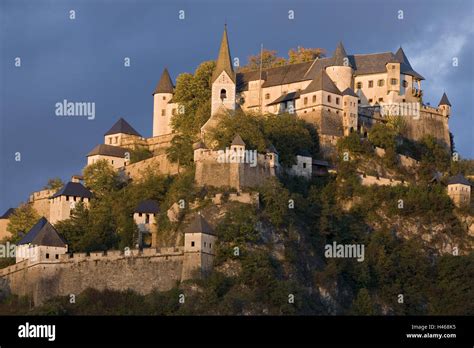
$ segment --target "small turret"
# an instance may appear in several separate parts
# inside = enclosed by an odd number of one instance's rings
[[[332,81],[334,81],[339,90],[343,91],[344,90],[352,87],[352,83],[353,71],[350,60],[341,41],[338,45],[332,57],[332,61],[326,69],[327,74],[328,74]]]
[[[171,121],[172,113],[172,109],[169,108],[168,105],[172,99],[174,91],[174,87],[170,76],[167,68],[165,68],[157,85],[153,93],[154,101],[153,124],[153,136],[158,136],[172,133]]]
[[[438,106],[443,112],[443,115],[447,117],[451,116],[450,115],[450,112],[451,104],[445,92],[443,94],[439,103]]]

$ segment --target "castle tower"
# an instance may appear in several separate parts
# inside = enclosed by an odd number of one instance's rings
[[[349,58],[346,53],[345,49],[341,41],[337,47],[332,58],[332,62],[326,69],[327,73],[331,79],[336,85],[341,92],[348,88],[352,88],[352,84],[353,70]]]
[[[238,133],[236,134],[231,144],[230,149],[233,154],[234,154],[233,158],[237,161],[233,163],[243,163],[245,158],[245,143]]]
[[[212,267],[214,257],[215,243],[217,238],[213,230],[208,223],[199,212],[193,219],[184,232],[184,257],[181,280],[191,279],[204,276],[209,273]]]
[[[171,78],[167,69],[165,68],[157,85],[153,93],[154,102],[153,117],[153,137],[172,133],[171,120],[172,114],[172,110],[167,107],[169,103],[173,96],[174,88]]]
[[[450,115],[451,109],[450,111],[451,105],[447,96],[446,93],[443,93],[442,97],[438,105],[439,108],[443,111],[443,115],[447,117],[451,116]]]
[[[452,177],[448,179],[447,186],[447,192],[449,196],[453,202],[457,207],[469,207],[471,199],[471,183],[461,174]]]
[[[227,34],[227,27],[225,26],[221,42],[218,58],[216,63],[216,67],[213,73],[211,82],[212,82],[211,116],[217,114],[222,107],[228,110],[235,110],[236,88],[236,76],[233,70]]]
[[[347,88],[342,92],[343,110],[343,127],[345,136],[349,135],[352,131],[357,131],[358,123],[358,97],[355,93],[351,88]]]

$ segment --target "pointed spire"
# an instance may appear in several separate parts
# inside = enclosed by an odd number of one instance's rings
[[[438,106],[445,105],[451,106],[451,105],[447,96],[446,93],[443,93],[442,97],[438,105]]]
[[[218,58],[216,63],[216,67],[213,73],[212,78],[212,83],[218,78],[220,74],[224,71],[229,75],[233,82],[235,82],[235,74],[233,70],[230,51],[229,46],[227,32],[227,26],[225,25],[220,47]]]
[[[337,46],[333,56],[333,66],[345,66],[349,64],[350,67],[350,63],[347,59],[348,59],[348,57],[342,42],[340,41]]]
[[[241,138],[239,134],[236,134],[231,144],[233,146],[244,146],[246,145],[242,138]]]
[[[167,69],[168,68],[165,68],[157,85],[152,95],[160,93],[173,93],[174,86],[173,85],[171,78]]]

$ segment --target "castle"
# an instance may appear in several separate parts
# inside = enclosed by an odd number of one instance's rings
[[[423,104],[421,82],[424,78],[414,70],[401,47],[397,52],[348,55],[342,43],[339,43],[332,57],[316,59],[308,62],[246,72],[234,72],[227,31],[225,27],[212,79],[211,115],[200,131],[200,141],[194,144],[195,181],[198,186],[230,187],[238,190],[231,199],[252,204],[259,201],[253,193],[242,194],[242,190],[259,186],[268,178],[285,173],[306,178],[327,173],[329,164],[325,161],[314,159],[307,153],[295,154],[296,164],[288,168],[280,166],[278,151],[271,143],[263,154],[249,148],[237,133],[228,149],[214,149],[207,134],[217,125],[221,117],[231,117],[235,110],[265,114],[289,113],[311,124],[317,129],[323,155],[332,151],[337,140],[354,132],[365,138],[373,124],[387,121],[389,115],[406,115],[406,137],[416,141],[429,134],[450,149],[451,144],[448,124],[451,104],[444,93],[437,108]],[[152,236],[156,231],[156,216],[161,209],[156,201],[142,201],[132,215],[140,233],[138,243],[143,249],[101,252],[86,254],[68,254],[67,244],[55,230],[54,224],[69,217],[76,204],[80,201],[87,207],[94,195],[81,182],[80,176],[75,176],[60,191],[44,190],[32,193],[29,202],[42,218],[19,243],[17,264],[0,270],[0,289],[23,295],[31,295],[38,304],[50,296],[76,294],[88,287],[110,288],[121,290],[130,288],[144,294],[155,288],[162,290],[170,289],[179,281],[201,275],[211,270],[216,238],[213,229],[201,215],[197,215],[184,232],[184,245],[170,248],[157,248]],[[121,117],[104,136],[103,144],[98,144],[87,155],[87,166],[103,159],[128,179],[139,180],[145,169],[152,168],[155,173],[170,175],[179,174],[179,165],[170,162],[165,152],[175,135],[171,121],[181,107],[174,97],[174,87],[169,71],[165,68],[153,93],[153,137],[145,138]],[[459,177],[448,182],[448,193],[457,206],[470,202],[470,185],[467,180]],[[130,152],[138,146],[148,150],[153,157],[130,164]],[[9,211],[0,218],[0,237],[8,219],[13,211]],[[168,211],[169,220],[176,221],[176,202]],[[217,195],[213,201],[221,201]]]

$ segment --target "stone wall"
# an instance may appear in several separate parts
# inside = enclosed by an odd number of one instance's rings
[[[178,174],[178,165],[169,161],[166,154],[161,154],[145,160],[124,166],[120,170],[124,172],[127,176],[133,180],[140,181],[145,173],[150,169],[153,173],[165,175],[173,175]]]
[[[169,290],[181,280],[184,254],[182,246],[173,248],[146,249],[141,253],[133,249],[127,257],[122,251],[110,251],[105,254],[101,252],[87,254],[67,254],[61,255],[59,260],[49,261],[33,262],[26,260],[0,270],[0,290],[4,293],[13,293],[20,296],[28,296],[33,299],[35,305],[43,303],[46,299],[56,296],[78,295],[87,288],[122,290],[130,289],[142,294],[150,293],[154,289],[161,291]],[[194,265],[187,265],[188,269]]]

